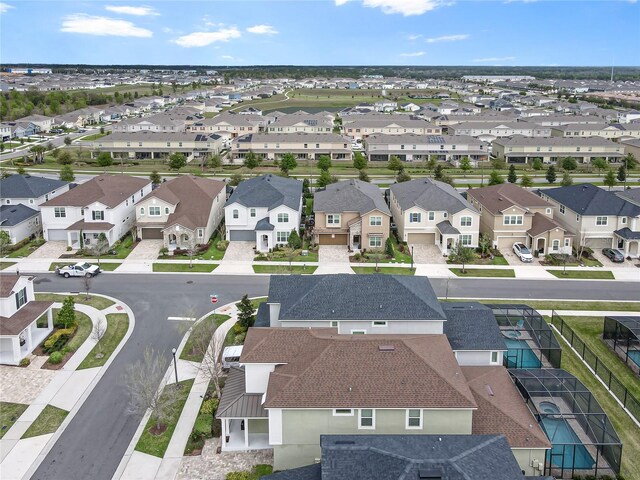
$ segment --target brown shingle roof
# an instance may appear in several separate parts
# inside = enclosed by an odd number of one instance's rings
[[[0,298],[7,298],[11,293],[20,276],[15,274],[0,274]]]
[[[240,363],[280,363],[270,375],[265,404],[265,408],[411,408],[461,408],[474,409],[476,404],[445,335],[338,335],[335,329],[251,328],[248,333]],[[393,347],[393,351],[381,351],[380,346]]]
[[[530,411],[510,378],[506,369],[501,366],[479,366],[475,367],[461,367],[479,407],[473,414],[472,434],[504,434],[512,448],[550,448],[551,444]]]
[[[147,179],[140,178],[127,175],[116,175],[102,174],[84,183],[79,185],[65,193],[41,205],[45,207],[58,206],[67,206],[84,207],[94,202],[99,202],[110,208],[115,207],[139,191],[151,182]]]
[[[10,317],[0,316],[0,335],[17,335],[37,319],[45,312],[49,309],[54,302],[52,301],[30,301]]]
[[[532,219],[532,226],[527,233],[533,237],[553,229],[558,228],[564,231],[566,230],[555,221],[544,215],[540,213],[535,213]]]
[[[536,194],[532,193],[521,187],[510,183],[501,184],[473,189],[469,189],[467,193],[480,203],[487,210],[494,214],[498,213],[511,206],[516,205],[528,209],[532,207],[553,207],[550,203],[544,200]]]
[[[79,220],[65,229],[68,231],[84,230],[97,231],[107,231],[111,230],[114,226],[113,224],[106,222],[88,222],[84,220]]]

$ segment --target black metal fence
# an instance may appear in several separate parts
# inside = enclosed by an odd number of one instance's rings
[[[596,374],[606,385],[611,392],[624,406],[636,421],[640,421],[640,400],[634,396],[614,374],[600,361],[598,357],[582,340],[564,320],[564,319],[553,310],[551,319],[551,323],[559,330],[562,335]]]

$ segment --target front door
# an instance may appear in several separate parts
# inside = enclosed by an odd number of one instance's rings
[[[361,237],[360,235],[354,235],[353,238],[353,248],[356,249],[360,249]]]

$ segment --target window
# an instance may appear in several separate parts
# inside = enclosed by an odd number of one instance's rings
[[[472,241],[472,235],[464,234],[466,235],[459,235],[459,240],[462,245],[467,246],[471,245]]]
[[[601,226],[606,226],[608,223],[608,217],[604,216],[597,216],[596,219],[596,225]]]
[[[359,409],[359,429],[375,429],[375,417],[373,409]]]
[[[351,333],[353,335],[365,335],[366,333],[366,331],[364,330],[351,330],[350,334]]]
[[[382,217],[380,216],[371,216],[370,219],[370,226],[381,226],[382,224]]]
[[[236,209],[234,209],[232,213],[234,219],[238,219],[239,217],[239,211]]]
[[[382,246],[382,237],[370,237],[369,240],[369,247],[374,248],[378,248]]]
[[[149,209],[149,216],[160,216],[161,214],[160,207],[158,206],[150,206]]]
[[[576,221],[579,222],[580,222],[581,218],[579,214],[577,214],[576,217]]]
[[[372,327],[387,327],[387,321],[373,321],[372,323]]]
[[[491,363],[498,363],[498,352],[494,351],[495,352],[491,352]]]
[[[139,211],[140,211],[140,215],[143,216],[145,215],[145,208],[143,207],[141,207]]]
[[[280,223],[287,223],[289,220],[289,214],[287,213],[278,213],[277,218],[277,222]]]
[[[547,208],[546,210],[546,214],[548,215],[551,214],[551,208]]]
[[[251,208],[250,211],[250,217],[255,218],[256,216],[256,210],[255,208]]]
[[[168,215],[169,213],[169,208],[167,207],[165,207],[164,211],[165,215]]]
[[[65,218],[66,216],[66,211],[64,207],[55,207],[54,210],[54,217],[57,218]]]
[[[559,250],[560,242],[557,238],[556,240],[553,240],[552,245],[552,249],[553,251],[557,251]]]
[[[502,218],[504,218],[504,225],[522,225],[523,223],[523,216],[521,215],[506,215]]]
[[[408,409],[406,412],[406,429],[418,429],[422,428],[422,409]]]
[[[565,207],[564,205],[560,205],[559,210],[561,214],[565,214]]]
[[[288,241],[289,233],[291,232],[285,231],[278,231],[276,235],[276,239],[277,243],[287,243]]]
[[[16,307],[18,310],[22,306],[27,303],[27,298],[26,287],[19,291],[15,294],[16,302]]]
[[[470,216],[462,216],[460,220],[460,226],[463,227],[470,227],[472,223],[472,217]]]
[[[446,218],[444,219],[448,218],[448,212],[443,212],[443,218]]]
[[[92,211],[92,218],[94,221],[97,220],[104,220],[104,212],[102,211]]]
[[[200,228],[198,228],[197,231],[197,235],[200,239],[201,238],[204,236],[204,229]]]
[[[339,322],[337,321],[331,321],[330,324],[331,327],[334,328],[338,328],[339,326]]]
[[[340,215],[338,214],[328,214],[326,220],[326,224],[329,225],[339,225],[340,223]]]
[[[334,409],[333,411],[333,415],[336,416],[353,416],[353,410],[351,409]]]
[[[419,223],[421,220],[421,214],[418,212],[413,212],[415,213],[410,213],[410,217],[409,219],[410,223]]]
[[[429,221],[433,221],[435,218],[435,212],[430,211],[429,213],[428,211],[428,219]]]
[[[621,217],[621,224],[623,224],[623,225],[627,223],[627,217]]]
[[[564,241],[564,245],[565,247],[569,247],[570,243],[570,239],[569,238],[565,238]]]

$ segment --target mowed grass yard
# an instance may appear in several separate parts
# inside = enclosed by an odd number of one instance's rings
[[[105,334],[98,344],[96,344],[92,350],[82,362],[77,370],[103,366],[120,343],[127,331],[129,326],[129,318],[126,313],[106,314],[107,328]]]
[[[450,301],[459,302],[476,300],[486,304],[511,304],[515,303],[528,305],[533,308],[540,310],[574,310],[597,311],[614,311],[637,312],[640,314],[640,302],[594,301],[570,301],[515,299],[506,300],[500,299],[449,299],[443,301]]]
[[[97,295],[89,295],[88,297],[84,294],[80,294],[78,295],[70,295],[73,297],[76,304],[82,304],[90,306],[99,310],[102,310],[114,305],[115,302],[107,298]],[[69,296],[67,295],[47,293],[35,293],[36,300],[41,301],[52,301],[61,303]]]

